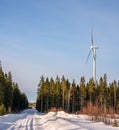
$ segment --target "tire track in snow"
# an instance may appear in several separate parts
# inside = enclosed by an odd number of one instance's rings
[[[38,115],[36,114],[35,113],[33,122],[34,128],[34,130],[44,130],[43,126],[40,121],[41,119],[42,118]]]
[[[40,123],[40,119],[41,119],[39,114],[35,113],[36,112],[32,113],[28,112],[30,113],[25,114],[27,115],[20,118],[22,119],[18,119],[14,124],[10,126],[7,130],[44,130],[42,124]]]
[[[33,117],[32,116],[28,116],[26,119],[22,119],[18,120],[15,124],[11,126],[8,130],[33,130]]]

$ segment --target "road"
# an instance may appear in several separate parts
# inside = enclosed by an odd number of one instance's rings
[[[16,114],[9,114],[4,116],[0,116],[0,130],[119,130],[119,127],[106,126],[105,124],[101,122],[97,123],[86,120],[84,120],[88,117],[84,115],[80,115],[68,114],[62,111],[60,112],[54,113],[56,112],[52,112],[45,114],[39,113],[34,109],[28,109],[23,112],[24,113]]]
[[[38,112],[34,109],[29,109],[25,111],[21,114],[10,114],[6,116],[2,119],[0,118],[1,123],[0,124],[0,130],[44,130],[41,125],[40,122],[41,116],[44,114],[38,114]]]

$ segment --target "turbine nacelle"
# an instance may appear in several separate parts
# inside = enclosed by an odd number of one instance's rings
[[[94,45],[93,45],[89,48],[93,50],[94,49],[99,49],[99,47]]]

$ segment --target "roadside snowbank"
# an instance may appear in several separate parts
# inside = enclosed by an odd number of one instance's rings
[[[81,115],[69,114],[62,111],[56,112],[50,112],[46,114],[39,113],[34,109],[27,109],[29,110],[25,110],[23,113],[19,114],[9,114],[4,116],[0,116],[0,130],[119,130],[119,127],[114,127],[103,124],[105,123],[100,122],[96,123],[85,119],[90,118],[86,115]]]

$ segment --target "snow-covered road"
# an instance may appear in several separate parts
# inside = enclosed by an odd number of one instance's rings
[[[10,114],[0,117],[0,130],[44,130],[41,126],[40,121],[42,115],[44,115],[39,113],[34,109],[27,109],[29,110],[25,110],[22,114]]]
[[[119,130],[119,127],[106,126],[104,123],[100,122],[101,123],[96,123],[89,121],[85,120],[86,117],[87,119],[87,116],[82,115],[78,115],[68,114],[62,111],[60,112],[54,113],[56,112],[51,112],[47,114],[43,114],[39,113],[34,109],[29,109],[20,114],[10,114],[3,116],[0,117],[0,130]]]

